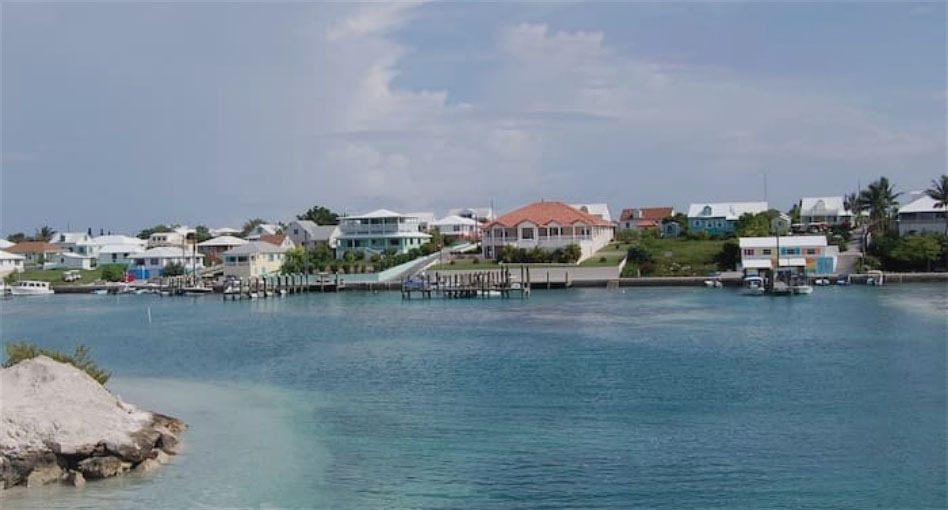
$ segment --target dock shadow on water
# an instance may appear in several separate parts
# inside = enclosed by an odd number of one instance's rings
[[[304,398],[292,391],[261,384],[221,383],[149,378],[114,378],[108,384],[109,389],[121,398],[142,408],[157,409],[185,419],[191,427],[183,436],[183,451],[168,465],[148,473],[137,473],[91,482],[79,489],[63,485],[51,485],[35,489],[15,488],[0,494],[0,507],[5,510],[30,509],[205,508],[227,508],[310,507],[317,501],[331,500],[319,490],[322,467],[328,464],[327,455],[314,433],[305,429],[311,424],[315,406],[312,392]]]

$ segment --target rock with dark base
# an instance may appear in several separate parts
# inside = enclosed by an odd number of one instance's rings
[[[177,454],[182,449],[178,435],[188,427],[181,420],[161,414],[140,410],[119,400],[83,371],[42,356],[0,370],[0,467],[0,489],[20,485],[33,487],[59,481],[77,487],[83,486],[86,480],[110,477],[132,470],[146,472],[168,462],[168,456]]]

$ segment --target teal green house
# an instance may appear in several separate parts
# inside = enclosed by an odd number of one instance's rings
[[[732,203],[693,203],[689,206],[688,219],[690,231],[694,233],[703,231],[710,235],[720,235],[734,233],[737,220],[742,215],[748,213],[757,214],[768,210],[768,202],[736,202]]]

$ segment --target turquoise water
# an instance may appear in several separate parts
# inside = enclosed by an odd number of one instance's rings
[[[0,334],[4,340],[29,339],[48,347],[67,349],[84,342],[114,375],[108,387],[132,403],[182,417],[191,424],[184,453],[159,472],[94,483],[81,490],[62,488],[11,492],[1,502],[4,508],[248,507],[391,508],[705,508],[709,507],[882,508],[945,507],[946,501],[946,352],[948,301],[944,285],[894,285],[885,287],[818,288],[811,297],[750,299],[727,289],[658,289],[537,291],[529,300],[401,301],[397,293],[343,293],[235,303],[213,297],[73,296],[8,300],[0,304]]]

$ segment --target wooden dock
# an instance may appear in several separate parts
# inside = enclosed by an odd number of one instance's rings
[[[518,296],[522,298],[528,297],[531,289],[530,274],[530,269],[521,267],[521,275],[519,280],[513,278],[509,269],[445,275],[437,273],[420,278],[404,279],[401,285],[401,295],[403,299],[411,299],[416,296],[425,299],[429,299],[436,295],[448,299],[479,298],[486,299],[494,297],[507,298]]]
[[[320,273],[318,274],[301,274],[279,275],[260,277],[243,278],[230,283],[225,283],[221,290],[224,300],[232,300],[266,298],[313,292],[336,292],[345,288],[345,284],[339,274],[329,273]]]

